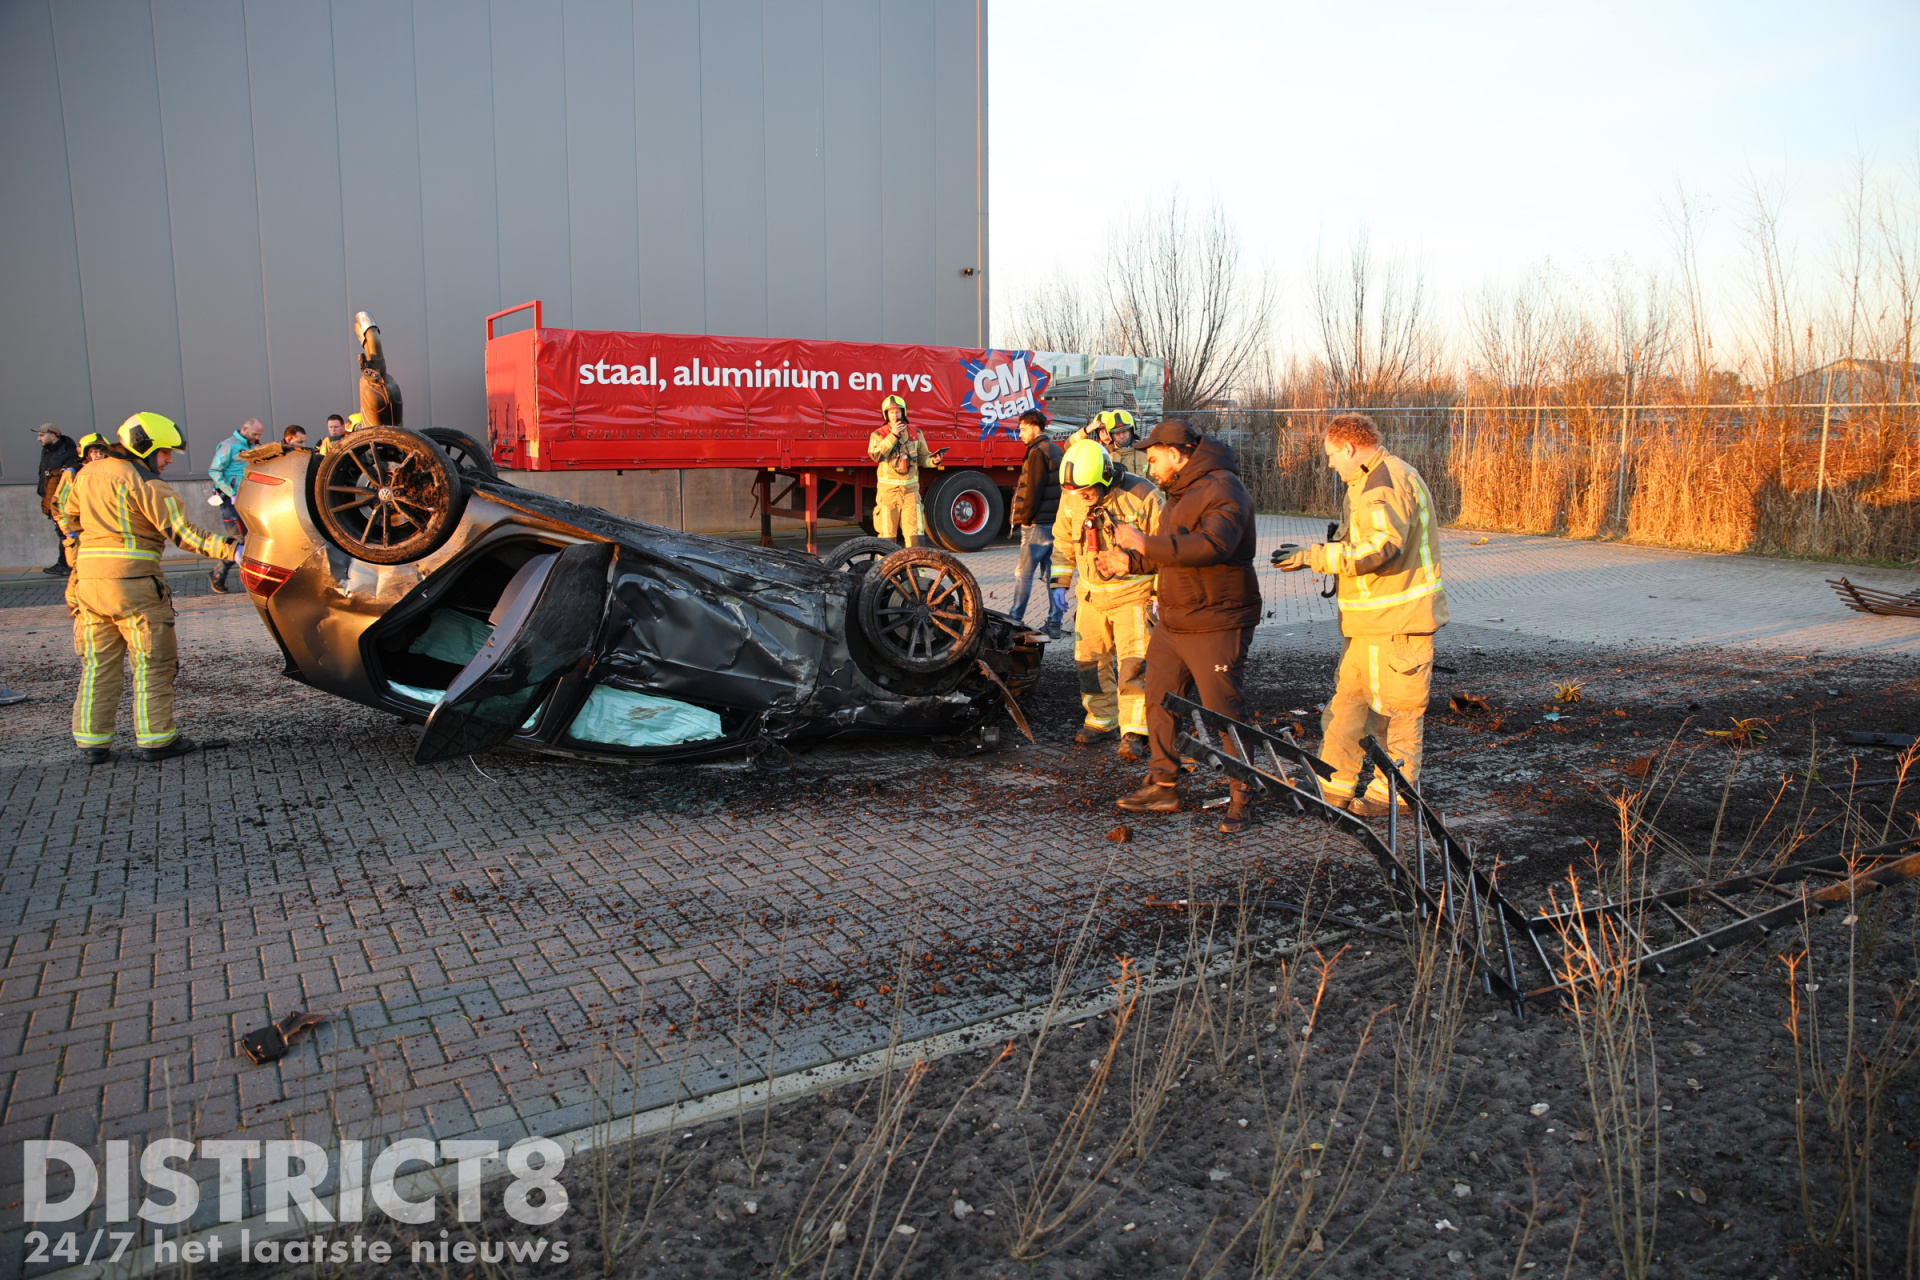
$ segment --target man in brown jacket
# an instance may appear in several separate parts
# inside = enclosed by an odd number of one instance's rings
[[[239,544],[224,535],[204,533],[188,522],[178,493],[158,477],[184,442],[177,424],[157,413],[136,413],[118,428],[119,443],[78,471],[64,501],[62,527],[78,549],[68,597],[77,651],[84,659],[72,720],[73,738],[89,764],[105,763],[115,731],[126,660],[133,671],[135,738],[145,760],[160,760],[197,750],[197,744],[180,734],[173,719],[173,694],[178,665],[174,609],[159,564],[163,543],[169,540],[190,553],[233,561]]]
[[[1434,633],[1450,619],[1441,573],[1436,519],[1430,494],[1416,469],[1384,450],[1377,427],[1365,414],[1343,413],[1329,420],[1324,447],[1329,466],[1346,482],[1346,518],[1340,538],[1334,542],[1276,549],[1272,563],[1288,572],[1307,568],[1336,576],[1344,645],[1334,694],[1322,713],[1322,758],[1337,771],[1324,788],[1330,799],[1362,817],[1383,817],[1387,810],[1385,785],[1376,773],[1365,795],[1354,795],[1363,757],[1358,741],[1372,727],[1409,782],[1417,783],[1422,765],[1423,723],[1430,697]]]
[[[1174,745],[1176,719],[1161,704],[1166,693],[1184,694],[1191,682],[1203,707],[1246,721],[1243,668],[1263,605],[1253,564],[1256,528],[1252,501],[1237,472],[1237,457],[1229,447],[1203,436],[1182,419],[1160,422],[1145,444],[1152,478],[1166,491],[1166,504],[1153,530],[1116,529],[1113,573],[1129,558],[1136,571],[1157,571],[1159,620],[1146,653],[1147,718],[1151,755],[1147,784],[1116,802],[1124,811],[1169,812],[1179,810],[1179,757]],[[1245,829],[1251,796],[1248,788],[1235,781],[1220,831],[1231,834]]]

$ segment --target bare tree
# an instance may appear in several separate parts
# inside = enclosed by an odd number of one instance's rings
[[[1344,273],[1316,257],[1313,308],[1327,369],[1337,399],[1352,405],[1390,405],[1415,390],[1431,372],[1433,353],[1428,327],[1424,278],[1395,261],[1376,266],[1368,235],[1363,231],[1352,240]]]
[[[1474,373],[1484,385],[1483,395],[1510,403],[1537,403],[1542,393],[1560,324],[1559,309],[1541,270],[1534,270],[1509,291],[1488,285],[1469,308],[1468,329],[1473,349]]]
[[[1712,399],[1713,369],[1712,341],[1699,257],[1699,236],[1702,214],[1696,202],[1681,184],[1676,183],[1672,204],[1663,204],[1685,321],[1685,368],[1680,372],[1690,396],[1703,402]]]
[[[1749,285],[1751,290],[1751,328],[1749,343],[1755,370],[1766,385],[1777,388],[1802,371],[1811,343],[1811,328],[1807,330],[1805,347],[1797,327],[1799,303],[1793,258],[1782,241],[1781,212],[1783,197],[1777,187],[1768,187],[1755,175],[1748,184]]]
[[[1271,281],[1244,266],[1238,236],[1218,202],[1193,223],[1176,195],[1116,229],[1108,257],[1107,292],[1119,354],[1165,359],[1169,368],[1165,406],[1171,411],[1201,408],[1232,393],[1264,367],[1275,303]]]
[[[1623,371],[1622,400],[1632,401],[1635,391],[1666,368],[1672,343],[1672,324],[1668,293],[1657,275],[1649,272],[1637,278],[1628,264],[1621,260],[1615,264],[1608,305],[1616,366]]]
[[[1878,202],[1874,220],[1877,237],[1878,282],[1884,294],[1876,343],[1882,357],[1896,363],[1898,387],[1892,389],[1897,400],[1912,400],[1915,395],[1915,340],[1920,331],[1920,152],[1916,153],[1908,172],[1895,185],[1890,183]]]
[[[1021,297],[1006,335],[1008,345],[1031,350],[1076,353],[1100,353],[1113,344],[1110,320],[1101,298],[1091,292],[1077,279],[1063,269]]]

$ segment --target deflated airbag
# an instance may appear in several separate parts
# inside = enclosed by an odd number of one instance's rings
[[[595,687],[569,727],[568,736],[579,741],[626,746],[664,746],[722,737],[721,717],[710,710],[670,699],[602,685]]]

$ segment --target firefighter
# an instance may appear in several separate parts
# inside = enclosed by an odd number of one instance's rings
[[[1116,548],[1115,529],[1125,526],[1150,532],[1157,527],[1163,494],[1146,478],[1121,471],[1098,441],[1083,438],[1070,445],[1061,464],[1062,505],[1054,527],[1056,557],[1072,564],[1078,575],[1074,654],[1085,717],[1074,741],[1087,746],[1120,734],[1120,757],[1132,760],[1147,758],[1145,662],[1155,584],[1152,572],[1107,575],[1095,562],[1100,553]]]
[[[1110,441],[1109,451],[1117,463],[1133,474],[1149,476],[1149,465],[1145,451],[1136,447],[1134,442],[1136,425],[1134,415],[1124,410],[1107,411],[1100,416],[1106,425]]]
[[[357,313],[354,320],[355,336],[361,346],[359,398],[361,411],[359,417],[364,425],[402,425],[402,397],[400,388],[388,373],[380,331],[370,314],[364,310]]]
[[[63,559],[70,570],[74,561],[74,546],[69,540],[69,534],[78,531],[69,529],[65,515],[66,501],[75,477],[85,464],[107,455],[107,441],[98,433],[88,433],[78,441],[78,462],[60,472],[52,506],[55,523],[62,540]]]
[[[1346,483],[1346,520],[1338,541],[1302,547],[1284,546],[1274,552],[1273,564],[1286,571],[1308,569],[1336,576],[1344,646],[1334,693],[1322,713],[1322,758],[1337,771],[1323,786],[1330,799],[1362,817],[1386,815],[1386,785],[1376,772],[1364,794],[1354,795],[1364,756],[1358,742],[1372,721],[1385,721],[1384,746],[1409,783],[1417,783],[1421,771],[1423,723],[1430,696],[1434,634],[1451,616],[1442,581],[1436,519],[1430,493],[1416,469],[1384,450],[1376,424],[1364,414],[1344,413],[1330,419],[1323,446],[1329,465]]]
[[[78,550],[68,604],[75,621],[75,645],[84,662],[71,725],[75,742],[89,765],[108,761],[123,683],[122,657],[130,661],[133,673],[135,738],[145,760],[156,761],[198,750],[198,744],[178,732],[173,719],[173,688],[178,665],[174,610],[159,564],[163,540],[191,553],[233,561],[240,545],[225,535],[204,533],[188,522],[180,496],[158,476],[184,441],[177,424],[159,414],[143,412],[132,415],[118,428],[118,443],[107,446],[107,455],[82,468],[70,487],[63,509],[63,528]]]
[[[883,539],[899,541],[912,548],[925,533],[925,517],[919,481],[919,468],[924,465],[939,468],[946,450],[932,451],[923,434],[909,424],[905,399],[898,395],[888,395],[881,404],[883,425],[870,434],[869,453],[877,467],[877,481],[873,515],[876,533]]]

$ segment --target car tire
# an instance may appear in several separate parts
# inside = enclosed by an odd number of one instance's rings
[[[499,477],[494,461],[483,446],[471,436],[455,429],[434,427],[425,429],[422,433],[439,445],[459,472],[470,481],[477,479],[497,481]]]
[[[973,552],[982,549],[1000,535],[1006,518],[1006,503],[999,487],[985,472],[968,469],[942,477],[924,501],[929,535],[941,546],[955,553]]]
[[[827,568],[844,570],[861,577],[874,565],[902,549],[900,543],[874,536],[863,536],[846,540],[832,547],[819,558]]]
[[[928,674],[946,670],[972,656],[983,627],[985,611],[979,583],[961,561],[946,553],[925,547],[899,550],[868,569],[859,589],[858,618],[862,634],[881,660],[906,671]]]
[[[370,426],[350,432],[314,463],[313,510],[316,523],[330,543],[354,558],[376,564],[396,564],[418,560],[442,546],[458,524],[469,496],[464,477],[439,444],[422,433],[396,426]]]

